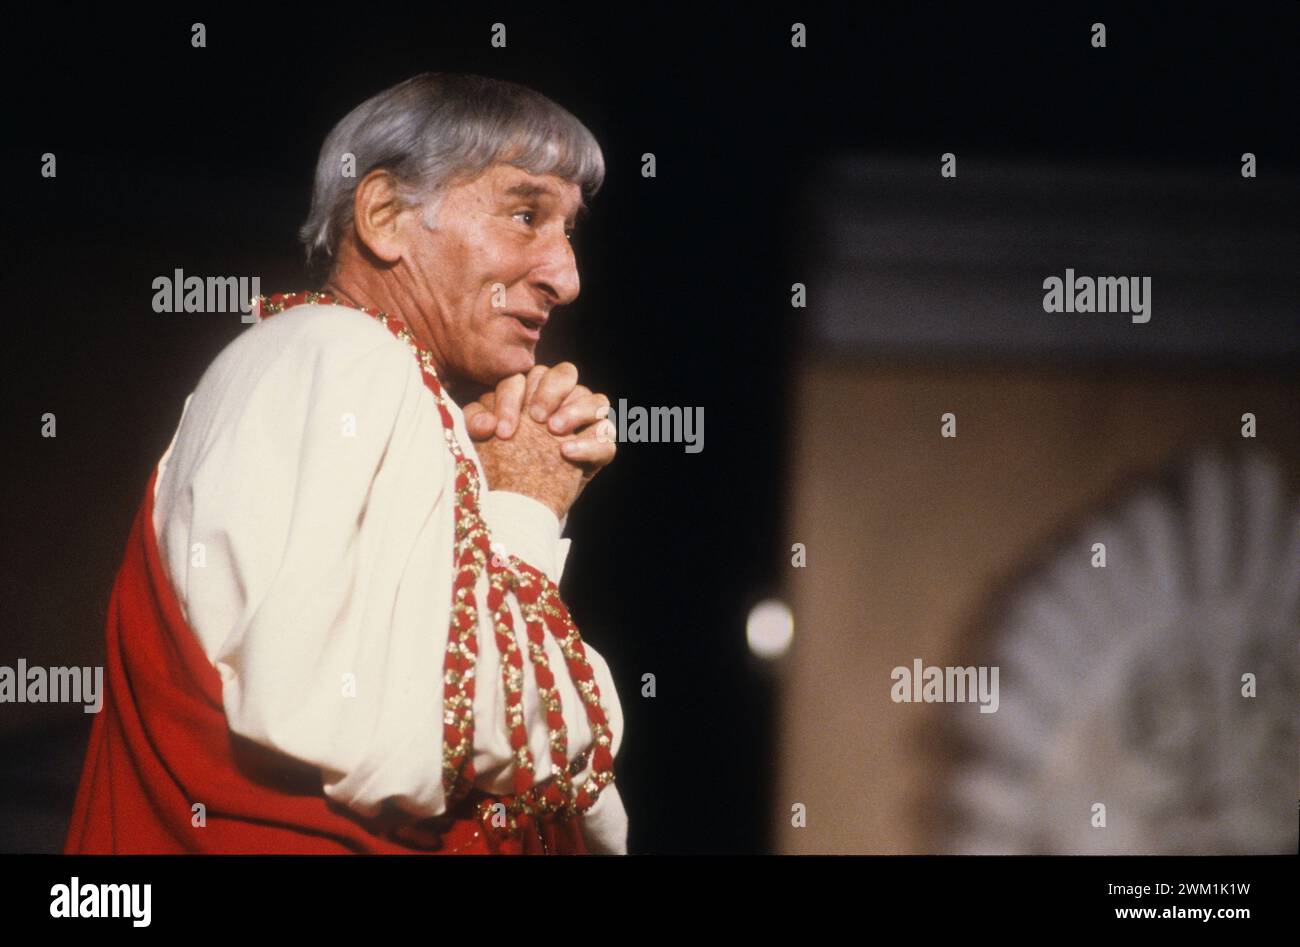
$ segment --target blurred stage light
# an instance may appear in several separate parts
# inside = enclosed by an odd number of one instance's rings
[[[773,599],[768,599],[760,602],[751,609],[747,621],[747,640],[752,653],[760,658],[771,660],[781,656],[789,649],[793,635],[793,615],[786,603]]]

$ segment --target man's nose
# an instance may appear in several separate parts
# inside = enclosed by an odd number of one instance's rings
[[[534,272],[534,282],[551,298],[553,306],[564,305],[576,299],[580,290],[580,281],[576,263],[576,258],[569,240],[561,232],[544,246],[542,259]]]

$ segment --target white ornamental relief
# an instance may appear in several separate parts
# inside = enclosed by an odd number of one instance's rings
[[[993,630],[991,660],[1002,668],[1000,708],[996,714],[956,714],[953,724],[962,751],[946,786],[944,850],[956,853],[1150,854],[1295,853],[1297,846],[1297,793],[1300,777],[1300,508],[1285,489],[1281,470],[1266,457],[1203,452],[1160,481],[1145,483],[1112,509],[1081,528],[1012,593]]]

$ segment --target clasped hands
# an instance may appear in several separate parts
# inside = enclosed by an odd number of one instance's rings
[[[544,503],[562,519],[586,485],[616,454],[616,439],[608,417],[610,400],[577,383],[578,373],[573,363],[565,362],[553,367],[536,365],[527,373],[510,376],[463,408],[467,430],[474,441],[491,489],[521,493]]]

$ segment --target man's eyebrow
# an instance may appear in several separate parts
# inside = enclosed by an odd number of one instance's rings
[[[528,182],[521,182],[505,189],[504,193],[508,196],[526,199],[534,199],[545,196],[556,200],[558,196],[552,187]],[[585,215],[589,209],[581,195],[574,216],[576,221],[580,215]]]
[[[505,191],[506,195],[528,199],[543,196],[555,197],[555,193],[550,187],[528,182],[522,182],[509,187]]]

